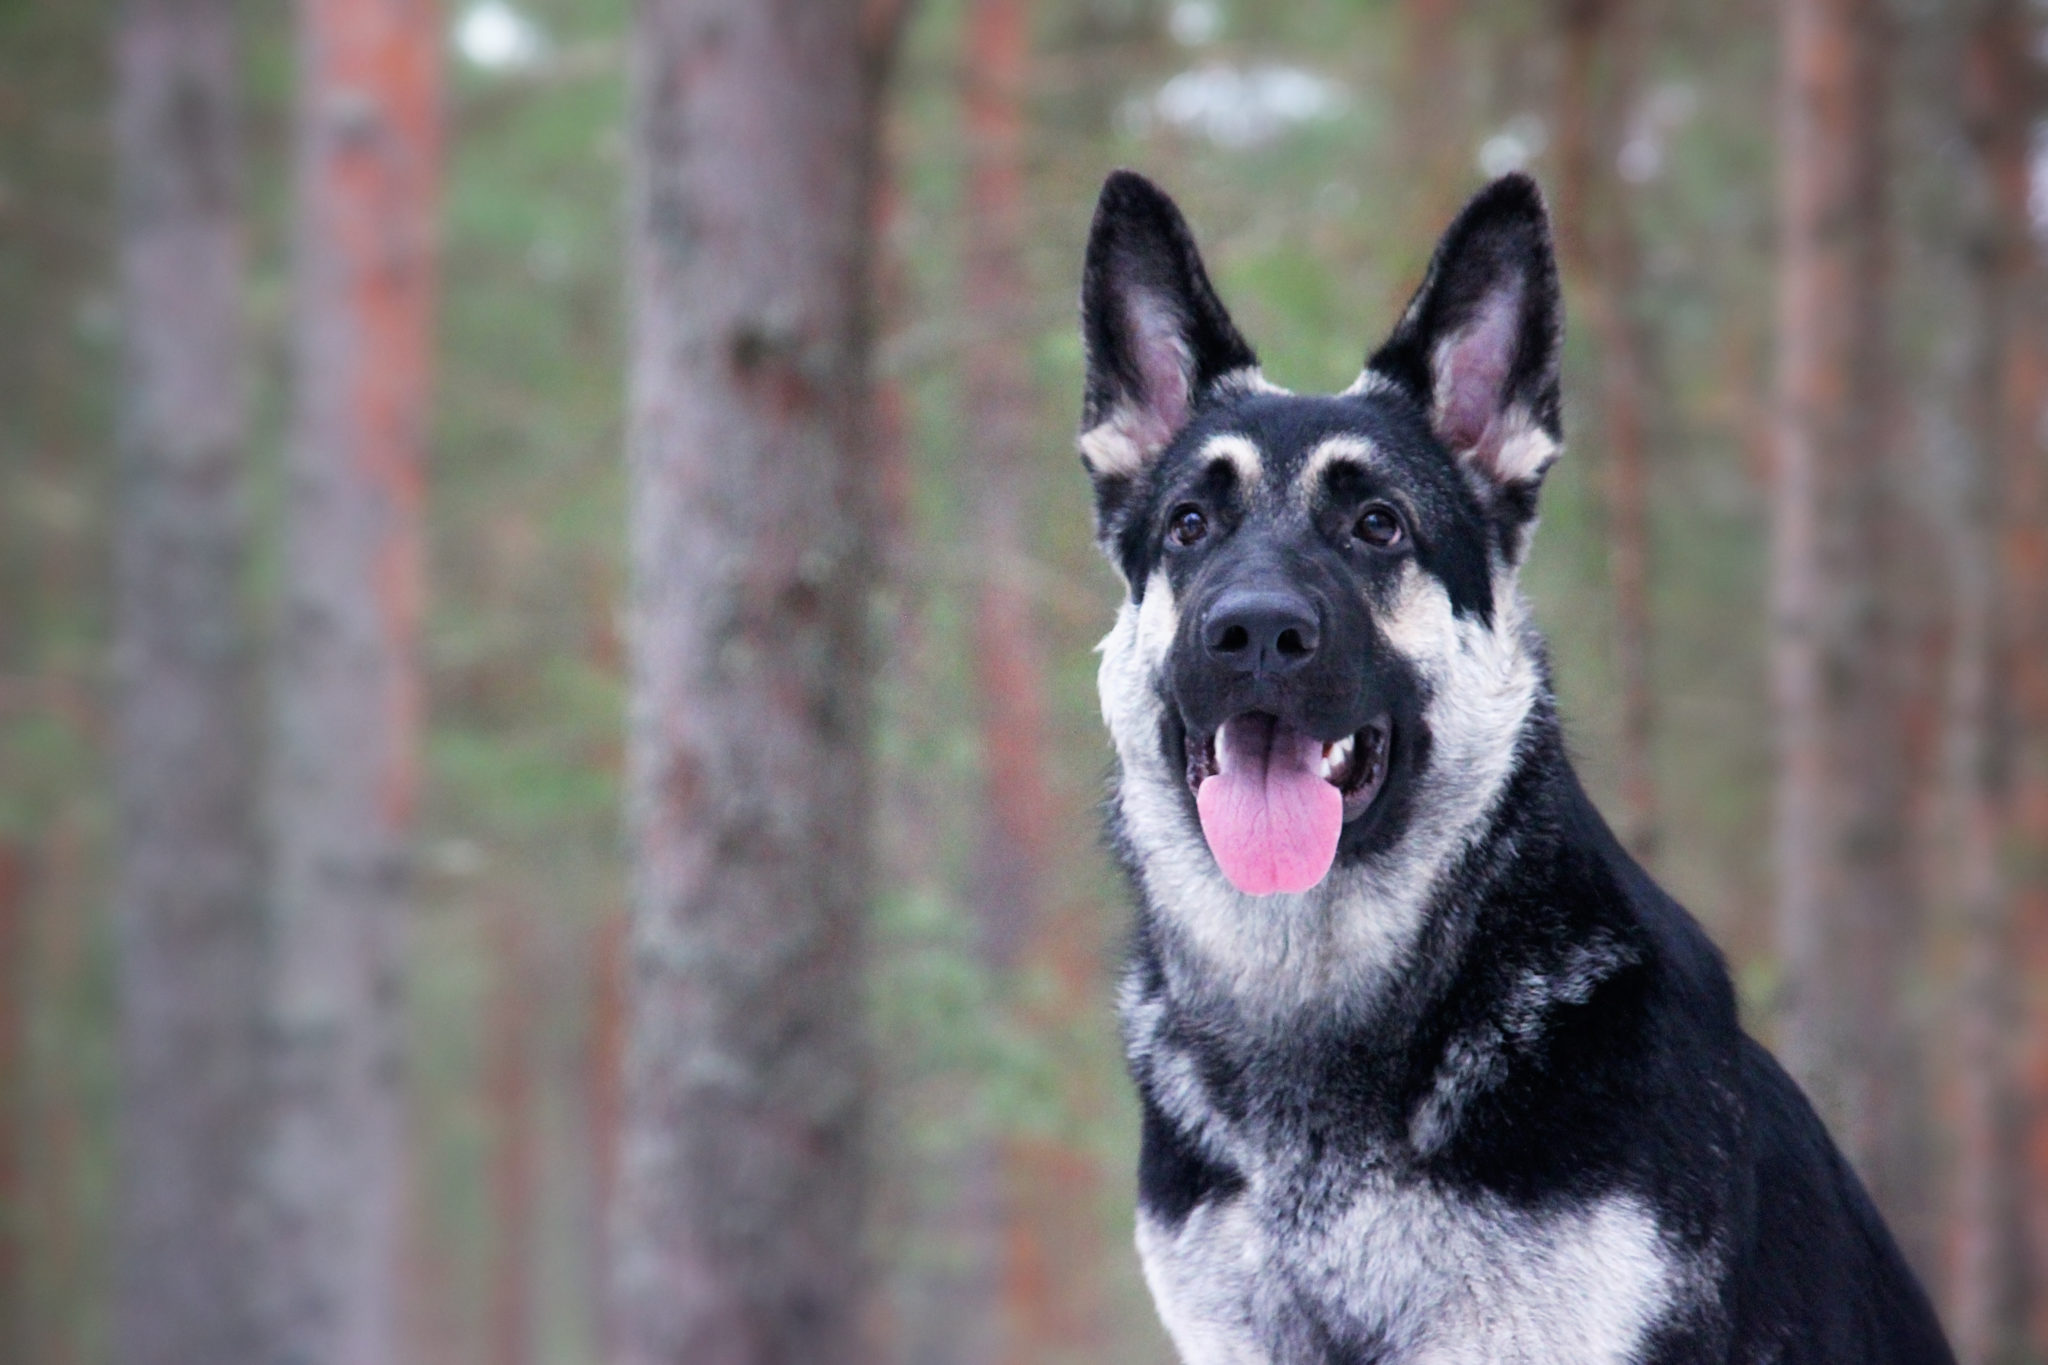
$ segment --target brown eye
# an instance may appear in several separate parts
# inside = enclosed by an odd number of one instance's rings
[[[1362,512],[1354,529],[1356,537],[1378,547],[1389,547],[1399,542],[1403,534],[1402,523],[1397,513],[1386,504],[1373,504]]]
[[[1208,528],[1206,517],[1199,509],[1191,505],[1183,505],[1175,510],[1170,521],[1170,534],[1175,543],[1185,547],[1194,545],[1206,536]]]

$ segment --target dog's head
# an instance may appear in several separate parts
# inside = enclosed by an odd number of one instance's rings
[[[1516,743],[1542,687],[1539,651],[1524,623],[1515,577],[1533,528],[1539,482],[1561,448],[1558,377],[1561,307],[1547,220],[1534,182],[1512,175],[1482,191],[1449,228],[1413,301],[1353,386],[1339,395],[1299,396],[1271,386],[1213,290],[1182,215],[1155,185],[1122,171],[1105,183],[1088,245],[1082,303],[1088,371],[1080,452],[1094,484],[1098,539],[1127,582],[1128,600],[1104,649],[1102,702],[1122,763],[1121,815],[1145,876],[1157,861],[1200,862],[1199,839],[1238,894],[1269,895],[1425,872],[1489,806],[1511,769]]]

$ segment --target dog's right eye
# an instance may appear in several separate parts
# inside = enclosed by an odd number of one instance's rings
[[[1207,519],[1200,509],[1189,503],[1176,508],[1170,519],[1170,537],[1175,543],[1184,547],[1194,545],[1206,536],[1208,529]]]
[[[1353,534],[1369,544],[1384,548],[1393,546],[1401,540],[1403,529],[1399,515],[1390,507],[1383,503],[1376,503],[1364,509],[1355,526]]]

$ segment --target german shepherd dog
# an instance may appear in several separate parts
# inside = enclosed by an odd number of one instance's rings
[[[1105,183],[1087,249],[1082,304],[1087,370],[1081,452],[1094,489],[1098,537],[1128,589],[1102,653],[1099,694],[1118,760],[1107,823],[1141,910],[1119,1002],[1130,1067],[1143,1102],[1137,1242],[1159,1315],[1188,1365],[1331,1362],[1940,1362],[1952,1359],[1928,1302],[1863,1189],[1794,1083],[1740,1027],[1726,966],[1699,926],[1620,847],[1569,766],[1541,642],[1517,585],[1545,472],[1560,453],[1560,296],[1546,213],[1533,181],[1510,175],[1482,191],[1449,227],[1411,304],[1348,390],[1300,397],[1269,384],[1212,288],[1183,216],[1154,184],[1120,171]]]

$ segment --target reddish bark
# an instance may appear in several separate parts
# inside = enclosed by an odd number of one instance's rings
[[[243,621],[245,386],[237,60],[231,0],[130,0],[121,15],[116,46],[124,358],[115,544],[115,782],[120,828],[114,899],[121,1021],[121,1113],[114,1249],[113,1353],[137,1364],[253,1360],[258,1345],[248,1293],[253,1268],[244,1220],[230,1214],[252,1202],[258,1109],[261,951],[252,700],[254,674]]]
[[[284,581],[269,795],[274,816],[274,959],[270,1065],[275,1104],[267,1158],[270,1220],[265,1258],[267,1328],[273,1353],[314,1364],[394,1359],[399,1336],[404,1122],[399,1048],[401,961],[422,699],[418,654],[423,552],[421,517],[435,294],[439,189],[442,13],[427,0],[301,0],[296,292],[297,387],[287,469]]]
[[[1612,0],[1558,0],[1556,7],[1563,36],[1563,52],[1555,117],[1557,153],[1553,216],[1559,253],[1569,269],[1581,270],[1591,261],[1589,223],[1596,182],[1605,158],[1612,155],[1611,138],[1602,136],[1595,119],[1600,54],[1613,9]]]
[[[1965,222],[1961,247],[1968,286],[1963,329],[1973,345],[1961,403],[1967,445],[1961,454],[1966,487],[1953,524],[1945,528],[1953,623],[1944,724],[1944,890],[1959,912],[1960,968],[1955,990],[1953,1068],[1944,1099],[1956,1143],[1946,1248],[1945,1314],[1959,1362],[1972,1365],[2008,1358],[2018,1342],[2018,1141],[2010,1043],[2017,1019],[2011,967],[2012,925],[1998,854],[2001,791],[1997,780],[1998,604],[1996,506],[2004,300],[1997,216],[1989,194],[1958,196],[1988,210]],[[1963,125],[1973,147],[1978,190],[1997,178],[1997,153],[2008,150],[1999,47],[2010,39],[2006,0],[1990,0],[1976,17],[1963,56]]]
[[[1027,363],[1031,297],[1022,259],[1026,206],[1023,178],[1024,90],[1028,53],[1028,6],[1017,0],[975,0],[968,11],[965,97],[969,155],[967,258],[962,286],[971,341],[965,354],[967,429],[974,433],[969,475],[973,501],[972,522],[983,568],[974,631],[975,667],[981,702],[985,815],[974,879],[974,901],[986,955],[998,971],[1016,967],[1021,950],[1038,930],[1043,912],[1038,870],[1048,865],[1050,804],[1043,767],[1045,727],[1043,652],[1028,583],[1036,405]]]
[[[1636,101],[1645,32],[1640,14],[1606,0],[1562,0],[1566,58],[1559,113],[1560,145],[1559,242],[1582,315],[1587,318],[1600,356],[1599,414],[1601,491],[1606,520],[1608,567],[1615,598],[1615,660],[1621,699],[1619,746],[1623,841],[1638,857],[1649,861],[1655,854],[1659,825],[1653,746],[1655,719],[1651,658],[1649,436],[1651,333],[1637,314],[1641,251],[1628,189],[1617,179],[1616,163]]]
[[[488,1310],[488,1358],[492,1365],[528,1365],[534,1358],[529,1304],[536,1211],[535,1073],[540,993],[529,928],[517,906],[500,906],[492,927],[492,953],[496,977],[486,1030],[486,1104],[492,1118],[491,1198],[494,1218]]]
[[[1904,1079],[1912,1070],[1901,1011],[1915,922],[1895,667],[1898,630],[1888,568],[1879,552],[1893,534],[1886,364],[1887,241],[1884,17],[1873,0],[1794,0],[1786,5],[1780,183],[1779,404],[1773,508],[1772,679],[1778,726],[1778,927],[1786,985],[1781,1014],[1781,1051],[1865,1178],[1912,1259],[1925,1265],[1928,1241]]]
[[[610,1356],[622,1365],[831,1365],[868,1360],[862,1136],[866,1081],[858,1002],[869,850],[869,590],[875,566],[876,493],[869,450],[869,275],[880,89],[894,35],[873,31],[874,9],[845,0],[644,0],[634,29],[628,267],[633,303],[629,441],[631,594],[628,818],[634,866],[628,1041],[609,1272]]]
[[[980,564],[972,651],[980,706],[983,804],[971,893],[985,962],[999,983],[1044,965],[1049,946],[1073,935],[1074,926],[1056,924],[1046,882],[1059,860],[1053,835],[1053,801],[1044,762],[1047,749],[1045,650],[1031,585],[1035,475],[1042,458],[1036,395],[1029,370],[1034,298],[1024,259],[1029,209],[1026,152],[1031,7],[1022,0],[975,0],[968,9],[964,56],[964,120],[969,143],[965,307],[965,429],[975,434],[967,474]],[[981,1347],[1005,1362],[1037,1362],[1090,1348],[1095,1280],[1082,1249],[1094,1245],[1074,1224],[1094,1196],[1088,1160],[1054,1142],[1009,1136],[992,1159],[977,1163],[973,1176],[998,1186],[968,1202],[1002,1225],[979,1238],[999,1262],[1000,1328]],[[1077,983],[1062,1008],[1079,1008],[1086,985]]]
[[[1463,92],[1456,34],[1463,11],[1463,0],[1403,0],[1402,9],[1406,32],[1400,107],[1404,119],[1400,140],[1409,176],[1415,186],[1416,229],[1407,236],[1420,243],[1431,242],[1456,210],[1472,173],[1461,100]]]
[[[592,1282],[601,1303],[607,1276],[609,1243],[603,1228],[615,1197],[622,1114],[622,1085],[626,1036],[626,949],[628,922],[624,914],[606,914],[595,928],[588,948],[590,969],[589,991],[590,1007],[586,1040],[585,1096],[591,1196],[596,1234]]]
[[[2031,139],[2048,106],[2048,76],[2039,59],[2040,25],[2024,5],[1993,0],[1981,20],[1975,75],[1985,105],[1978,145],[1990,191],[1993,222],[1989,268],[1994,294],[1996,507],[1999,676],[2005,687],[1998,824],[2005,851],[2021,993],[2019,1102],[2022,1149],[2019,1173],[2028,1264],[2029,1343],[2036,1354],[2048,1352],[2048,1292],[2041,1288],[2048,1257],[2048,750],[2048,265],[2029,209],[2034,175]]]

